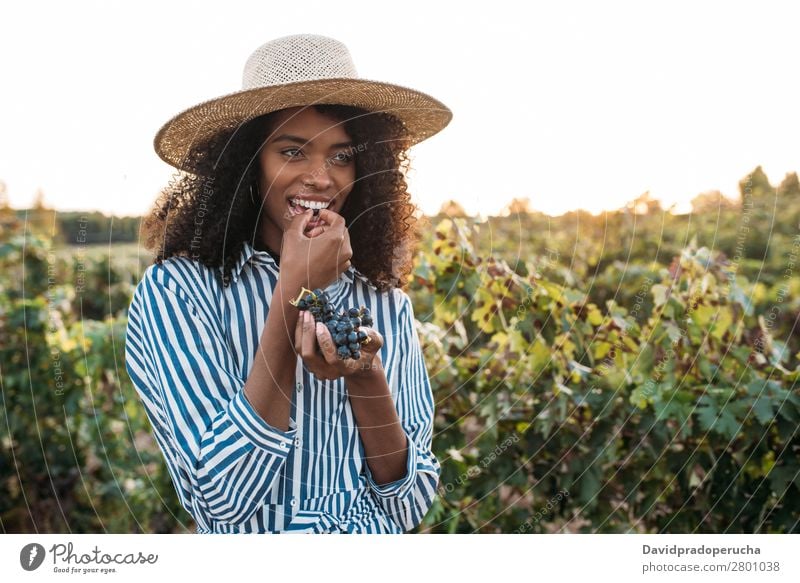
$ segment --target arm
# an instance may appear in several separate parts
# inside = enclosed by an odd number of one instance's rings
[[[295,363],[297,356],[294,350],[293,340],[287,330],[295,330],[299,311],[289,303],[285,287],[279,277],[274,293],[251,371],[244,388],[246,397],[256,411],[267,423],[280,430],[288,431],[295,373],[294,366],[288,367],[286,363]]]
[[[250,518],[264,503],[291,450],[294,431],[288,429],[289,410],[283,404],[290,401],[294,372],[287,364],[295,359],[276,359],[282,353],[277,346],[275,358],[256,358],[246,383],[234,373],[232,356],[218,326],[208,320],[203,311],[196,308],[192,298],[165,269],[155,266],[146,271],[131,304],[126,342],[126,367],[142,399],[182,503],[201,525],[208,527],[210,520],[239,524]],[[280,310],[270,311],[262,338],[280,343]],[[271,346],[267,344],[262,351],[269,353]],[[265,370],[275,373],[276,380]]]
[[[370,472],[377,485],[383,485],[399,480],[407,474],[407,439],[394,404],[384,371],[378,353],[373,362],[375,366],[362,373],[357,373],[345,378],[351,405],[365,451]]]
[[[367,372],[365,377],[346,378],[348,392],[368,459],[367,480],[375,497],[390,517],[407,531],[418,525],[432,504],[439,478],[440,466],[431,449],[433,422],[433,399],[429,379],[415,326],[415,321],[410,299],[404,292],[400,292],[398,337],[400,344],[397,399],[394,404],[382,367]],[[396,481],[383,483],[391,478]]]
[[[297,360],[294,344],[294,333],[298,324],[299,312],[289,301],[302,287],[317,288],[328,282],[336,280],[341,272],[347,269],[352,252],[349,246],[349,239],[343,244],[346,231],[344,218],[332,212],[323,209],[320,214],[330,227],[316,227],[305,236],[305,229],[313,214],[308,210],[293,217],[290,225],[283,235],[281,250],[283,258],[278,279],[251,372],[244,389],[247,399],[262,418],[271,425],[284,431],[288,429],[294,385],[294,367],[288,367],[287,363],[295,364]],[[315,265],[313,273],[309,265]]]

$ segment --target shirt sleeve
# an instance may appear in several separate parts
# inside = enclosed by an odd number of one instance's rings
[[[155,265],[147,270],[136,290],[130,307],[126,340],[126,367],[144,405],[182,504],[201,526],[210,529],[213,522],[240,524],[249,519],[265,502],[288,456],[296,429],[284,432],[272,427],[259,416],[246,398],[243,390],[244,382],[235,372],[233,357],[220,331],[194,303],[192,299],[161,266]]]
[[[400,290],[398,338],[400,349],[396,406],[407,440],[407,460],[406,475],[397,481],[382,485],[377,485],[366,465],[366,478],[373,494],[386,513],[404,530],[410,530],[420,523],[433,502],[440,474],[440,464],[431,450],[434,406],[430,382],[415,325],[414,313],[409,296]]]

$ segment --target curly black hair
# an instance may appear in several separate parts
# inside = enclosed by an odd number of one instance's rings
[[[256,193],[260,168],[258,152],[272,131],[275,112],[254,118],[233,130],[221,133],[214,140],[194,146],[187,157],[188,170],[162,190],[150,213],[143,219],[143,245],[154,253],[154,263],[160,263],[171,256],[188,256],[211,268],[222,267],[221,282],[228,287],[232,269],[241,253],[245,241],[249,241],[257,248],[266,248],[258,230],[261,208],[260,201],[251,199],[251,185]],[[344,105],[316,104],[313,109],[342,124],[350,139],[361,147],[353,151],[356,167],[356,181],[341,211],[349,233],[353,254],[351,264],[381,292],[396,287],[403,288],[407,285],[412,268],[413,251],[420,239],[415,205],[411,202],[405,177],[409,166],[407,151],[410,143],[404,125],[395,116]]]

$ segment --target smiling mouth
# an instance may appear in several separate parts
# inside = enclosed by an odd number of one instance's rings
[[[332,201],[325,202],[317,201],[300,201],[297,199],[292,198],[288,200],[288,205],[292,216],[302,213],[307,209],[317,210],[322,209],[328,209],[332,205]]]

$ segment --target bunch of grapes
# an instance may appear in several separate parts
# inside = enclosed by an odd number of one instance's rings
[[[337,313],[326,292],[320,289],[310,290],[303,288],[298,299],[290,302],[301,310],[307,310],[314,316],[315,322],[321,322],[326,325],[334,341],[338,357],[342,359],[351,358],[355,360],[360,359],[360,347],[371,341],[366,332],[360,329],[361,325],[372,326],[373,322],[369,309],[364,306]]]

